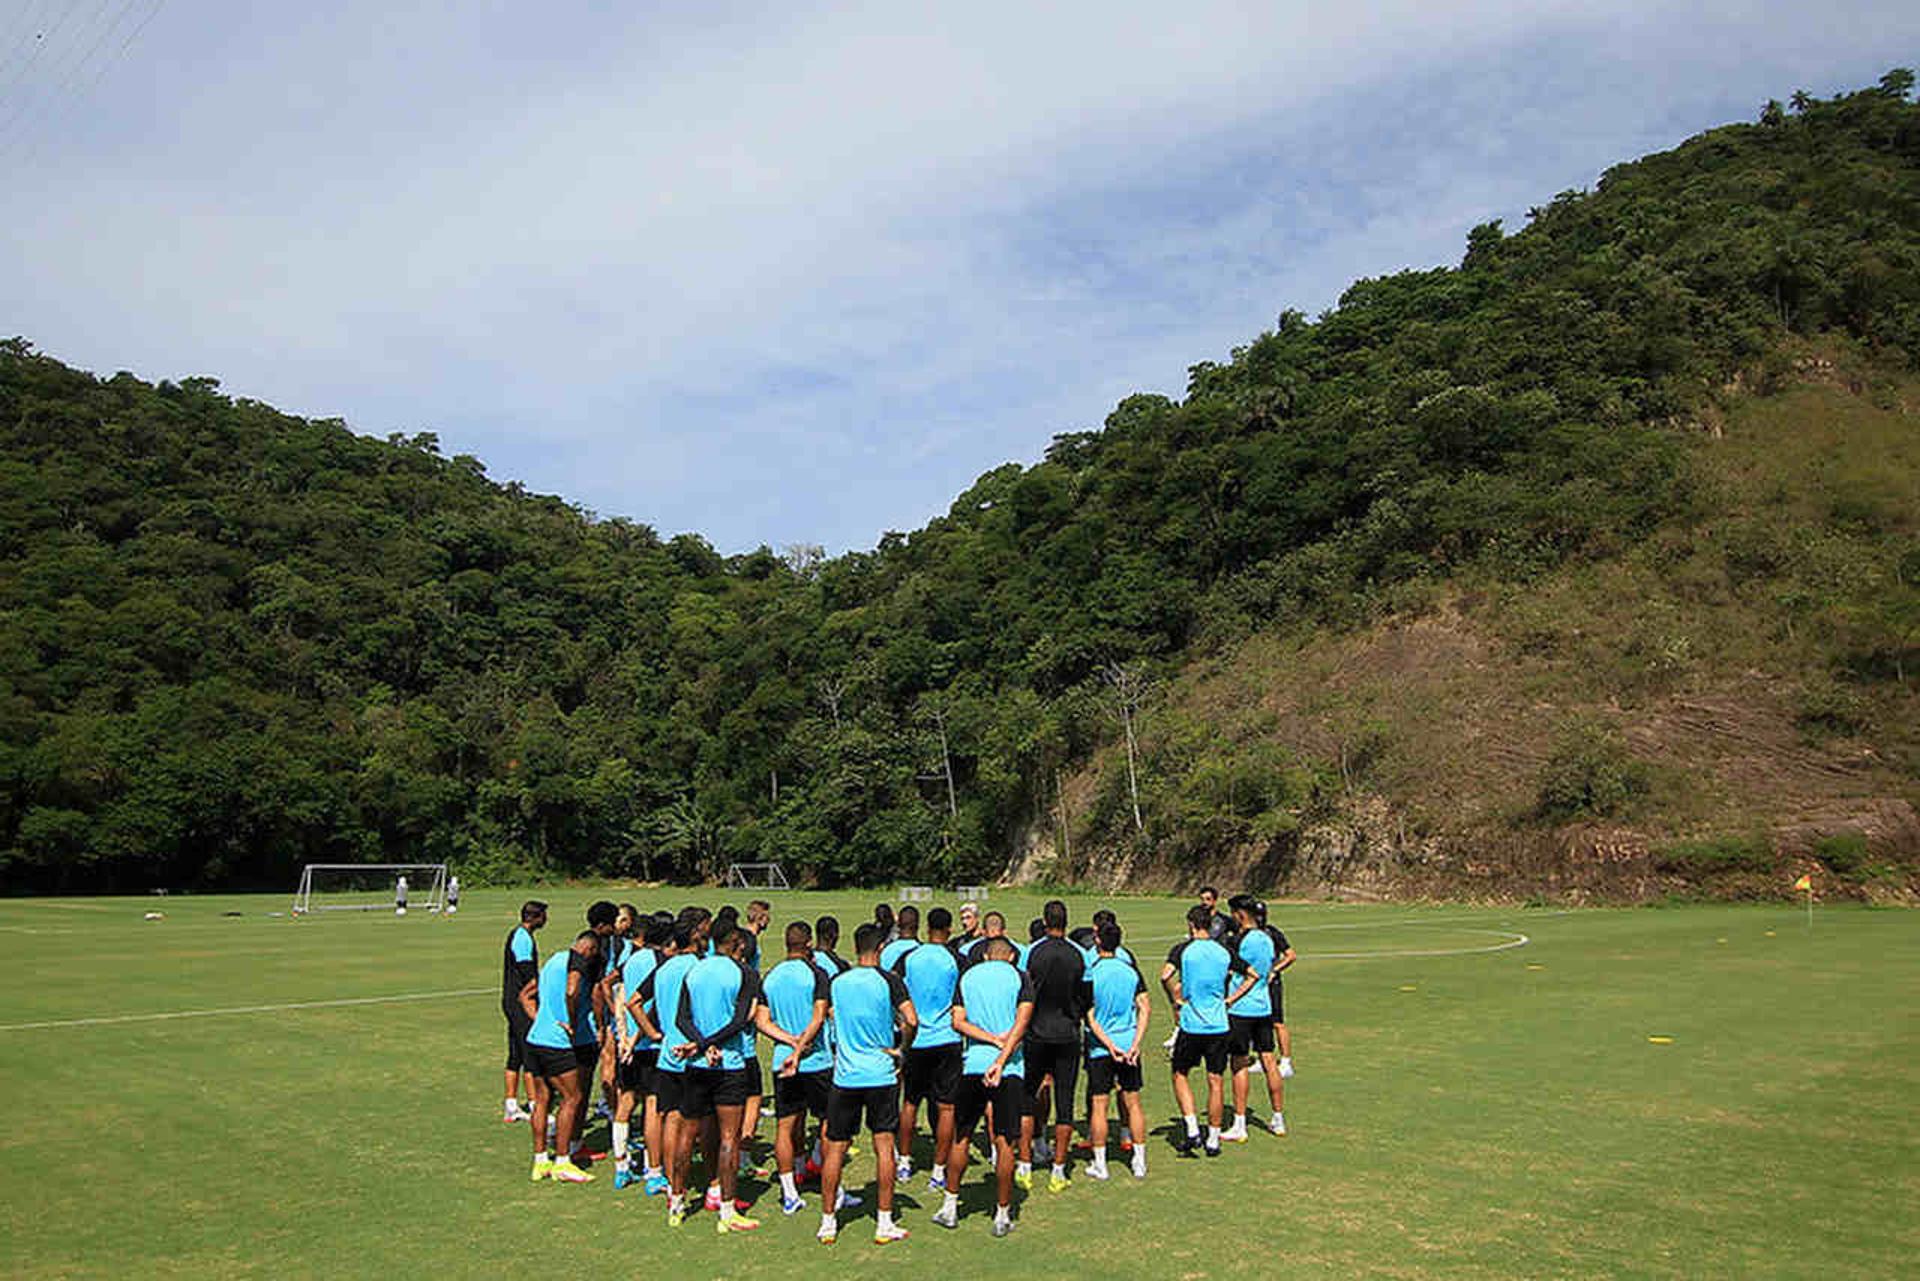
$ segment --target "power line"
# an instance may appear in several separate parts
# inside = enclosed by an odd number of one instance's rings
[[[36,12],[27,29],[26,39],[18,48],[25,53],[23,58],[17,54],[9,57],[6,70],[13,72],[12,84],[0,83],[0,96],[24,84],[48,43],[58,40],[58,31],[66,18],[71,16],[73,10],[65,10],[60,15],[61,21],[49,30],[37,30],[45,16]]]
[[[67,98],[64,105],[54,99],[56,116],[62,104],[70,114],[75,105],[91,98],[109,71],[123,62],[134,44],[165,7],[166,0],[152,0],[152,5],[127,30],[118,47],[103,60],[96,62],[91,76],[80,90]],[[86,64],[142,0],[127,0],[110,24],[102,30],[94,45],[75,67],[75,80]],[[42,131],[38,138],[30,142],[25,161],[30,163],[37,158],[40,146],[54,131],[50,129]],[[48,117],[50,125],[56,117]]]
[[[29,0],[29,6],[21,20],[21,39],[0,64],[0,95],[4,95],[6,84],[5,77],[31,58],[37,46],[41,44],[46,33],[39,29],[46,16],[41,12],[46,3],[54,3],[58,0]]]
[[[77,4],[61,11],[59,19],[36,44],[22,70],[16,85],[25,89],[11,113],[0,122],[0,140],[12,135],[15,125],[27,117],[44,98],[37,88],[28,82],[28,77],[39,61],[42,51],[50,46],[62,47],[61,37],[68,21],[84,7]],[[61,73],[63,54],[57,53],[44,83],[51,84]],[[83,28],[105,15],[114,0],[104,0],[87,23],[83,23]],[[80,47],[80,40],[76,39],[73,47]]]

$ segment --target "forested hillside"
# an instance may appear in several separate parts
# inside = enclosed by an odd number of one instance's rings
[[[1803,95],[1551,199],[1511,235],[1495,222],[1472,230],[1461,266],[1360,281],[1317,319],[1292,311],[1224,362],[1195,365],[1186,398],[1128,397],[1098,430],[1057,437],[1040,464],[992,470],[925,528],[831,560],[801,547],[724,558],[695,533],[670,537],[500,484],[426,435],[378,441],[221,394],[212,379],[95,378],[14,341],[0,345],[0,889],[289,885],[300,861],[450,860],[471,880],[580,872],[698,878],[734,860],[773,859],[818,882],[991,877],[1044,843],[1055,875],[1181,879],[1229,863],[1283,882],[1306,829],[1386,797],[1404,821],[1446,826],[1419,771],[1445,763],[1404,736],[1434,713],[1374,699],[1362,717],[1277,705],[1249,720],[1281,655],[1362,641],[1491,598],[1506,648],[1481,661],[1520,680],[1528,653],[1581,665],[1578,610],[1643,588],[1638,565],[1671,592],[1679,564],[1727,577],[1686,590],[1735,593],[1746,662],[1790,650],[1805,732],[1867,742],[1904,712],[1920,668],[1920,541],[1910,479],[1788,494],[1731,471],[1718,444],[1743,440],[1754,468],[1796,454],[1769,445],[1799,429],[1760,410],[1813,383],[1867,405],[1891,466],[1914,467],[1910,370],[1920,358],[1920,115],[1899,70],[1873,88],[1823,102]],[[1728,821],[1621,728],[1555,721],[1553,751],[1525,762],[1523,802],[1481,805],[1471,821],[1521,835],[1634,817],[1671,831]],[[1920,764],[1894,733],[1872,786],[1910,800]],[[1652,669],[1682,631],[1648,624],[1635,660]]]

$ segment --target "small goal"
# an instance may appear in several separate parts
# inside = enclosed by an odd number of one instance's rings
[[[781,864],[774,862],[734,863],[729,866],[726,883],[729,888],[772,890],[786,890],[791,888]]]
[[[401,914],[408,910],[439,914],[444,909],[448,869],[446,864],[308,864],[303,866],[291,909],[296,916],[331,910],[386,910]],[[401,888],[403,877],[405,882],[404,896]]]
[[[963,901],[970,901],[979,902],[988,900],[990,887],[984,884],[955,885],[954,890],[956,897]]]
[[[931,901],[934,896],[934,888],[929,885],[901,885],[899,889],[899,902],[912,902]]]

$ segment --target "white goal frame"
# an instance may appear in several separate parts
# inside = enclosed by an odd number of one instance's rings
[[[791,886],[781,864],[777,862],[730,863],[726,883],[728,888],[772,890],[790,890]]]
[[[390,895],[384,901],[331,903],[313,901],[315,872],[345,872],[358,874],[389,873],[395,878],[405,874],[410,878],[408,907],[438,914],[444,909],[448,869],[447,863],[428,864],[307,864],[302,867],[301,876],[294,895],[292,913],[297,916],[322,911],[357,910],[392,910],[395,905]]]

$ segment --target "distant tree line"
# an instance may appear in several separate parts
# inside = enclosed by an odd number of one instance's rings
[[[1131,729],[1157,673],[1258,628],[1363,623],[1408,583],[1474,565],[1518,578],[1620,548],[1696,499],[1674,431],[1731,372],[1761,363],[1786,335],[1838,331],[1896,361],[1920,359],[1920,114],[1901,70],[1872,90],[1766,106],[1758,124],[1722,127],[1531,210],[1525,230],[1474,227],[1461,266],[1359,281],[1317,319],[1292,311],[1225,361],[1194,365],[1186,397],[1128,396],[1097,430],[1056,437],[1041,463],[990,470],[925,528],[834,559],[806,546],[725,557],[694,533],[670,537],[491,480],[474,457],[445,457],[431,433],[376,440],[221,394],[213,379],[96,378],[38,354],[22,338],[0,344],[0,889],[286,886],[300,861],[456,861],[467,880],[592,872],[695,879],[750,858],[829,884],[895,877],[976,879],[999,870],[1023,825],[1055,809],[1061,772]],[[1222,765],[1180,800],[1191,831],[1273,831],[1310,802],[1317,765],[1277,752]],[[1134,778],[1095,818],[1115,840],[1154,840]]]

